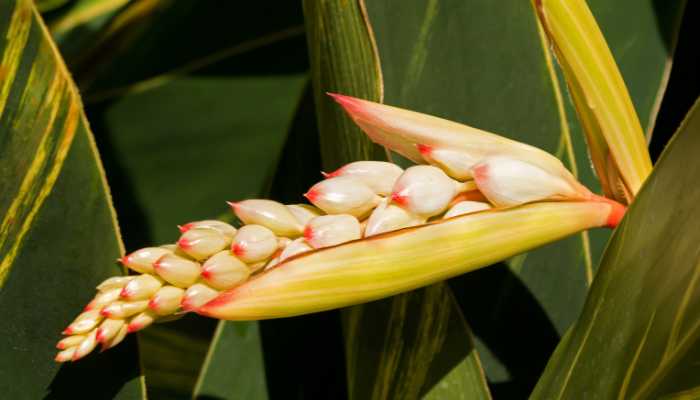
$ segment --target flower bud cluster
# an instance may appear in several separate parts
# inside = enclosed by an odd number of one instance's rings
[[[313,205],[285,205],[272,200],[252,199],[229,203],[242,225],[239,229],[222,221],[209,220],[193,222],[180,226],[181,235],[175,244],[143,248],[121,258],[122,264],[140,275],[108,278],[97,287],[98,293],[77,318],[62,333],[67,336],[59,342],[56,360],[60,362],[79,360],[100,345],[103,351],[116,345],[129,333],[138,331],[161,319],[167,319],[197,309],[220,294],[245,282],[252,276],[283,265],[285,260],[306,252],[432,221],[524,202],[577,195],[565,181],[534,165],[503,157],[476,159],[456,151],[425,145],[417,145],[428,165],[418,165],[403,169],[389,162],[367,161],[354,162],[330,173],[324,173],[325,179],[311,187],[305,196]],[[522,177],[522,170],[530,176]]]

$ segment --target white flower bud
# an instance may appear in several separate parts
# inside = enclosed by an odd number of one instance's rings
[[[126,318],[141,312],[145,310],[148,305],[148,301],[144,300],[129,302],[118,301],[114,302],[104,307],[100,312],[101,315],[107,318],[117,319]]]
[[[222,234],[231,238],[236,234],[236,228],[229,224],[221,221],[215,220],[204,220],[200,221],[191,222],[177,227],[180,229],[181,233],[185,233],[191,229],[212,229],[217,231]]]
[[[291,205],[287,205],[288,210],[292,213],[299,223],[303,226],[307,224],[309,220],[317,216],[323,215],[323,211],[315,207],[310,205],[304,204],[295,204]]]
[[[60,352],[56,355],[56,356],[54,360],[57,362],[61,363],[69,361],[71,361],[75,352],[77,348],[78,347],[70,347]]]
[[[433,166],[419,165],[407,168],[396,183],[391,197],[394,202],[413,214],[426,218],[439,214],[445,211],[450,202],[464,185],[447,176],[442,170]]]
[[[348,215],[340,214],[338,215],[327,215],[317,217],[311,220],[305,229],[304,233],[304,237],[311,246],[316,249],[335,245],[361,238],[361,230],[359,221],[354,216]]]
[[[201,229],[191,229],[182,234],[177,243],[178,247],[186,254],[191,257],[198,260],[203,260],[224,249],[231,243],[231,238],[213,229]]]
[[[193,311],[219,295],[218,291],[202,283],[198,283],[189,287],[186,291],[181,303],[181,308],[185,311]]]
[[[84,334],[92,330],[103,318],[99,309],[94,309],[81,313],[62,333],[65,335]]]
[[[247,280],[250,274],[250,271],[247,265],[236,257],[232,255],[227,251],[223,251],[213,256],[203,264],[201,276],[212,287],[222,290],[234,287]]]
[[[107,279],[101,283],[97,286],[97,290],[101,292],[106,291],[111,289],[120,288],[124,287],[128,282],[135,278],[135,276],[116,276]]]
[[[162,280],[150,274],[143,274],[130,281],[127,285],[123,287],[120,293],[120,297],[126,300],[142,300],[147,299],[157,292],[163,284]]]
[[[316,184],[304,195],[308,200],[328,214],[348,214],[360,218],[364,216],[376,206],[382,200],[377,194],[360,180],[354,178],[341,176],[327,179]]]
[[[156,292],[156,294],[149,300],[148,307],[156,313],[161,316],[173,314],[179,307],[185,291],[183,289],[173,286],[164,286]]]
[[[70,335],[62,339],[57,343],[56,348],[60,350],[64,350],[79,345],[86,337],[86,335]]]
[[[91,352],[95,348],[97,344],[96,335],[96,330],[92,330],[86,337],[75,349],[76,349],[71,360],[76,361],[82,358]]]
[[[278,249],[278,240],[274,233],[269,229],[260,225],[251,224],[241,227],[238,231],[233,241],[232,252],[241,260],[247,263],[253,263],[265,260],[272,256],[274,252]]]
[[[125,321],[122,319],[108,319],[110,318],[104,320],[96,332],[96,341],[103,344],[112,340],[117,334],[121,328],[125,325]]]
[[[270,229],[277,235],[291,237],[296,237],[302,234],[303,225],[298,221],[285,205],[275,201],[260,199],[252,199],[239,202],[229,202],[235,213],[240,220],[246,224],[256,224],[264,226]]]
[[[444,219],[485,210],[493,208],[488,203],[473,201],[460,201],[452,206],[445,214],[443,217]]]
[[[122,289],[118,288],[114,288],[103,292],[99,292],[93,300],[85,307],[84,311],[95,310],[99,311],[103,307],[117,300],[120,296]]]
[[[390,194],[395,183],[398,178],[403,172],[402,168],[392,163],[380,161],[357,161],[346,165],[333,172],[323,175],[327,178],[342,176],[354,178],[359,180],[379,195],[386,196]]]
[[[477,158],[472,154],[462,151],[457,151],[445,148],[442,148],[419,144],[417,146],[420,153],[427,162],[440,168],[448,175],[453,178],[462,181],[472,178],[471,169],[481,158]]]
[[[160,247],[147,247],[134,252],[121,258],[121,263],[130,269],[140,273],[153,273],[153,263],[165,254],[172,254],[172,250]]]
[[[115,346],[123,341],[127,334],[128,333],[127,324],[123,324],[122,326],[117,333],[111,340],[106,342],[102,344],[102,351],[106,350]]]
[[[154,270],[159,276],[172,285],[184,288],[188,287],[194,283],[201,273],[201,268],[199,263],[173,254],[166,254],[154,263]]]
[[[145,328],[149,326],[156,320],[156,315],[152,312],[147,310],[138,314],[132,318],[129,322],[127,326],[127,332],[130,333],[136,332]]]
[[[396,230],[407,227],[419,225],[425,222],[425,219],[412,214],[402,207],[392,204],[389,199],[385,199],[372,213],[368,219],[363,236],[367,237],[382,233]]]
[[[314,249],[306,243],[304,238],[298,238],[286,246],[282,251],[277,259],[278,263],[283,261],[295,255],[309,251]]]
[[[484,159],[472,169],[474,179],[479,189],[493,205],[500,207],[514,206],[535,201],[548,200],[584,199],[591,194],[581,186],[576,187],[563,177],[555,175],[540,167],[520,160],[502,156],[495,156]]]

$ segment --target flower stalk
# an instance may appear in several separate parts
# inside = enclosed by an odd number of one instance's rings
[[[575,180],[556,158],[536,148],[430,116],[338,95],[334,96],[360,125],[373,133],[374,137],[414,156],[423,164],[403,169],[388,162],[354,162],[328,174],[305,194],[313,205],[285,205],[271,200],[251,199],[229,203],[242,226],[238,228],[216,220],[197,221],[180,226],[181,235],[177,243],[141,249],[119,259],[123,264],[140,275],[109,278],[99,285],[97,296],[64,332],[55,361],[77,361],[100,345],[103,350],[117,345],[128,334],[190,311],[217,318],[237,320],[275,318],[319,311],[379,299],[477,269],[585,229],[616,225],[624,212],[624,205],[593,194]],[[441,150],[426,156],[425,144]],[[441,131],[445,138],[434,134]]]

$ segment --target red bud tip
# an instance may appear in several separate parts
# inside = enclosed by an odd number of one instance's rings
[[[103,343],[104,339],[104,333],[102,328],[98,328],[96,332],[95,340],[99,343]]]
[[[185,233],[186,231],[190,230],[193,225],[193,223],[188,223],[186,224],[177,226],[179,230],[181,233]]]
[[[193,245],[187,240],[188,239],[182,238],[177,241],[178,248],[179,247],[186,250],[187,249],[188,249]]]
[[[478,186],[480,182],[485,182],[488,178],[488,165],[484,164],[480,164],[472,170],[472,174],[474,179],[477,184]]]
[[[331,97],[345,109],[348,113],[353,114],[360,111],[362,107],[358,100],[352,97],[334,93],[328,92],[326,94]]]
[[[73,330],[70,326],[68,327],[62,331],[62,334],[65,335],[71,335],[73,334]]]
[[[105,308],[104,308],[100,311],[100,315],[101,315],[108,318],[111,316],[110,312]]]
[[[311,189],[313,190],[309,190],[307,193],[303,194],[304,197],[308,199],[312,203],[318,198],[319,194],[317,190]]]
[[[244,246],[239,243],[237,243],[232,246],[232,252],[237,256],[243,256],[245,252],[245,246]]]
[[[188,299],[187,297],[183,297],[183,299],[181,302],[181,309],[185,312],[189,312],[193,311],[195,307],[193,305]]]
[[[128,298],[132,295],[131,291],[127,290],[127,286],[126,286],[121,290],[120,295],[120,297],[124,298]]]
[[[429,156],[431,153],[433,149],[431,146],[422,144],[417,144],[416,146],[419,152],[424,156]]]
[[[153,264],[154,269],[157,270],[162,268],[161,262],[163,258],[165,255],[157,259]]]
[[[627,209],[625,206],[611,199],[601,196],[593,194],[592,197],[593,201],[598,201],[606,203],[611,206],[611,211],[606,222],[606,227],[613,229],[616,228],[624,216]]]
[[[236,202],[227,201],[227,204],[235,211],[237,209],[238,205],[238,203]]]
[[[313,237],[313,230],[310,225],[304,228],[303,235],[306,240],[311,240]]]
[[[127,327],[127,333],[133,333],[138,331],[142,329],[144,327],[140,324],[130,323]]]
[[[153,309],[151,310],[156,310],[158,309],[158,305],[157,298],[153,297],[155,298],[150,299],[148,303],[148,308]]]
[[[125,255],[119,259],[118,260],[122,265],[126,266],[129,262],[129,256],[127,255]]]
[[[212,272],[208,269],[203,269],[201,273],[201,275],[204,279],[208,279],[207,280],[211,278]]]
[[[83,310],[83,312],[90,311],[93,307],[93,303],[92,301],[86,305]]]
[[[58,344],[57,342],[56,348],[60,350],[64,350],[66,348],[64,344],[60,342]]]
[[[59,362],[63,362],[67,361],[67,360],[61,357],[59,353],[54,359],[54,361]]]
[[[408,198],[405,196],[403,196],[399,193],[395,192],[391,194],[391,200],[395,203],[399,205],[406,205]]]

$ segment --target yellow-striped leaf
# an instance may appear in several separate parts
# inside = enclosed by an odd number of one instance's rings
[[[60,365],[53,363],[57,335],[74,316],[76,310],[88,300],[97,283],[109,276],[123,273],[114,261],[123,249],[100,162],[82,107],[79,95],[32,1],[27,0],[0,2],[0,161],[0,316],[3,322],[0,326],[0,390],[6,398],[74,397],[142,399],[143,383],[140,377],[135,341],[131,339],[123,348],[103,357],[94,357],[79,365]]]

